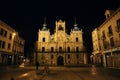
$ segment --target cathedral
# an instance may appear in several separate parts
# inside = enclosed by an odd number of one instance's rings
[[[39,62],[41,66],[42,65],[52,65],[50,66],[54,65],[57,66],[62,65],[66,66],[73,65],[77,65],[86,64],[86,54],[83,43],[83,34],[82,29],[79,29],[76,23],[76,20],[74,26],[73,25],[73,30],[72,28],[70,33],[69,35],[66,31],[66,21],[64,21],[60,19],[61,20],[56,21],[55,24],[55,29],[53,34],[51,36],[50,31],[47,27],[47,24],[44,22],[43,26],[40,30],[39,28],[38,35],[38,39],[36,43],[36,48],[37,50],[34,56],[34,60]]]

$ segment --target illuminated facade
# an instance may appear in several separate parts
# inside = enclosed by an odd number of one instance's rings
[[[117,68],[119,67],[120,69],[120,9],[119,7],[116,11],[110,10],[106,10],[105,14],[106,18],[105,22],[99,27],[95,29],[92,33],[93,45],[94,62],[100,64],[101,64],[106,67],[117,67]],[[94,36],[97,35],[99,36]]]
[[[73,29],[71,29],[70,35],[66,33],[66,22],[61,20],[57,21],[56,22],[56,27],[54,33],[55,34],[50,35],[50,30],[45,26],[47,26],[44,22],[43,27],[40,31],[40,28],[38,32],[37,51],[37,56],[34,58],[37,58],[37,60],[40,64],[41,65],[46,65],[44,64],[53,65],[73,65],[86,64],[86,55],[83,49],[83,42],[82,33],[83,35],[82,29],[80,30],[77,26],[77,24],[75,24]]]
[[[19,38],[18,32],[17,32],[12,28],[8,25],[2,21],[0,19],[0,64],[5,65],[19,64],[20,63],[22,58],[24,55],[24,48],[25,40],[20,37]]]
[[[102,64],[102,58],[101,60],[102,57],[101,52],[100,39],[99,29],[97,28],[96,28],[92,31],[92,35],[93,47],[93,53],[95,57],[93,59],[94,63],[100,65]]]

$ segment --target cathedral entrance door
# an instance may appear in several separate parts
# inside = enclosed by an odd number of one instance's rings
[[[57,65],[59,66],[64,65],[64,61],[62,56],[59,56],[57,60]]]

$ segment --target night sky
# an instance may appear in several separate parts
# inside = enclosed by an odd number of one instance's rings
[[[75,15],[77,20],[76,22],[78,23],[78,27],[81,29],[83,29],[84,40],[87,47],[87,52],[90,53],[92,52],[92,43],[91,34],[92,30],[96,27],[99,27],[105,20],[105,18],[104,13],[106,9],[118,9],[116,8],[120,7],[120,0],[1,0],[0,3],[0,19],[9,25],[17,31],[18,31],[20,36],[26,40],[25,53],[26,53],[29,48],[29,47],[33,47],[34,42],[37,40],[37,33],[39,28],[41,29],[44,21],[44,17],[46,17],[46,19],[47,27],[50,28],[51,33],[53,33],[55,26],[55,21],[61,19],[66,21],[66,26],[68,33],[72,27],[73,29],[74,19]]]

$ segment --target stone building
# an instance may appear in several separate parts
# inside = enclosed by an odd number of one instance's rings
[[[102,56],[101,51],[100,41],[100,37],[99,30],[100,29],[96,28],[92,31],[92,35],[93,47],[93,53],[94,55],[92,55],[92,59],[93,57],[94,56],[93,63],[95,63],[97,65],[102,65],[102,58],[101,60]]]
[[[12,28],[8,25],[2,21],[0,19],[0,64],[5,65],[19,64],[21,62],[24,55],[24,48],[25,40],[19,36],[18,32],[17,32]]]
[[[102,64],[105,67],[114,67],[118,68],[119,67],[120,69],[120,8],[116,9],[118,10],[106,10],[105,13],[106,18],[105,22],[102,23],[104,24],[102,24],[97,28],[93,30],[92,34],[93,44],[93,48],[94,62],[98,64]]]
[[[43,24],[43,28],[41,29],[39,29],[38,34],[38,41],[36,42],[37,50],[36,54],[35,55],[35,61],[37,60],[40,64],[41,65],[47,65],[45,64],[52,65],[75,65],[86,64],[87,62],[86,58],[86,54],[84,50],[83,41],[83,34],[82,29],[80,29],[78,28],[76,23],[74,24],[74,28],[72,29],[71,30],[70,34],[66,33],[66,22],[61,20],[61,18],[58,22],[57,20],[55,24],[56,28],[55,26],[54,34],[52,34],[51,36],[50,31],[47,27],[47,24],[45,23]]]

